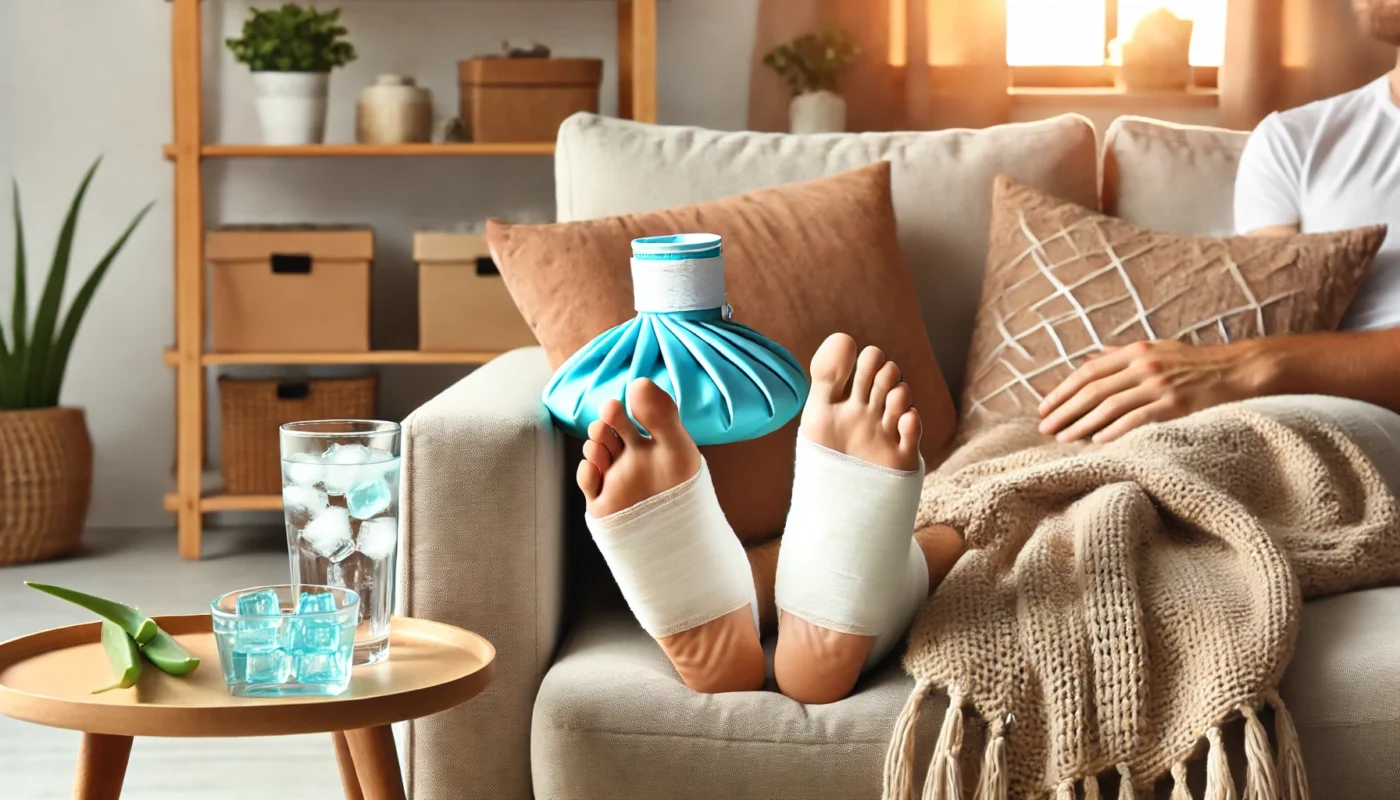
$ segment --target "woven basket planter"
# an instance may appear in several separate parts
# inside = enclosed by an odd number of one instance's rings
[[[38,561],[72,553],[79,545],[91,496],[93,452],[83,410],[74,408],[51,408],[0,412],[0,566]]]
[[[291,422],[324,419],[371,419],[375,417],[377,375],[359,378],[288,381],[245,379],[222,377],[218,380],[221,415],[221,467],[225,492],[231,494],[276,494],[282,491],[279,426]]]

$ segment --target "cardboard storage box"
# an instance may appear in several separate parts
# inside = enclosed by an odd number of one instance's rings
[[[438,232],[417,232],[414,238],[414,258],[419,264],[419,348],[424,351],[501,351],[537,344],[534,335],[514,304],[490,256],[485,237],[478,234]]]
[[[459,62],[460,118],[474,142],[554,142],[561,122],[576,111],[598,112],[602,59],[540,58],[478,58]]]
[[[341,227],[236,227],[211,230],[206,239],[206,257],[212,264],[212,303],[213,352],[364,352],[370,349],[370,266],[373,254],[373,231],[367,228]]]

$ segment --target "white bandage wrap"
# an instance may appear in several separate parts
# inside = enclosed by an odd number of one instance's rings
[[[688,630],[746,606],[752,608],[757,628],[756,592],[747,556],[720,508],[706,463],[702,462],[699,472],[686,482],[623,510],[598,519],[585,514],[586,523],[633,613],[646,631],[658,639]]]
[[[632,259],[631,264],[635,309],[639,312],[664,313],[720,308],[725,305],[725,271],[723,255],[698,259],[646,260]]]
[[[868,463],[811,442],[799,431],[791,505],[779,553],[775,595],[778,608],[818,626],[839,632],[877,637],[867,667],[880,660],[904,634],[927,598],[928,576],[925,558],[912,538],[924,473],[923,467],[906,472]]]

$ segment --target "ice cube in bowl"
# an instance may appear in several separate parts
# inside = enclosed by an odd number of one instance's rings
[[[355,631],[359,615],[359,595],[355,591],[325,586],[296,586],[281,585],[230,592],[212,601],[211,612],[223,675],[231,693],[237,696],[271,697],[334,696],[344,691],[349,681]],[[248,647],[242,636],[245,625],[257,622],[273,622],[277,627],[271,646]],[[252,613],[276,608],[273,614]]]

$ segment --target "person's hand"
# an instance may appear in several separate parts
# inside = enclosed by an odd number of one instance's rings
[[[1108,442],[1143,424],[1177,418],[1208,407],[1256,395],[1257,382],[1251,378],[1251,342],[1213,346],[1195,346],[1172,340],[1158,340],[1111,348],[1083,364],[1042,400],[1038,410],[1042,418],[1041,433],[1054,434],[1060,442],[1092,437],[1093,442]]]

